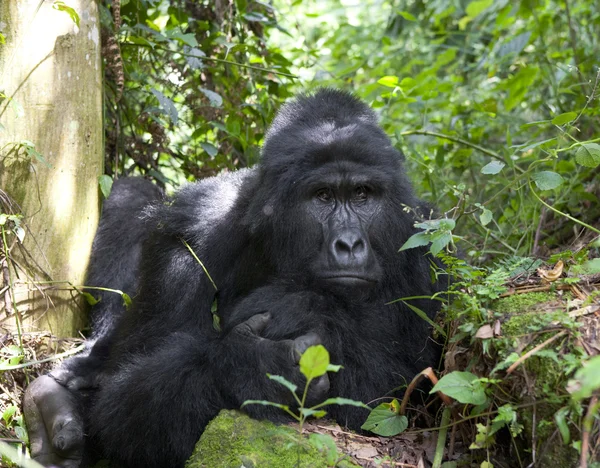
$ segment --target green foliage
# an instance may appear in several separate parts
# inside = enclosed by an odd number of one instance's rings
[[[439,391],[460,402],[461,403],[477,405],[483,405],[486,401],[485,389],[482,383],[477,376],[469,372],[454,371],[442,377],[429,393],[434,393]]]
[[[361,427],[363,429],[385,437],[393,436],[403,432],[408,426],[408,418],[404,415],[400,413],[400,403],[395,399],[388,403],[383,403],[374,408],[365,422]]]
[[[53,8],[59,11],[62,11],[68,14],[72,21],[79,27],[80,23],[80,18],[78,14],[73,8],[66,5],[64,1],[54,1],[52,8]]]
[[[564,2],[549,0],[520,3],[485,0],[466,2],[404,2],[400,8],[368,1],[351,9],[338,6],[337,2],[312,0],[290,8],[276,2],[282,12],[281,25],[305,40],[297,49],[295,41],[280,33],[271,36],[280,44],[285,44],[297,75],[312,77],[314,85],[346,86],[371,103],[380,113],[385,130],[396,136],[396,144],[405,154],[419,192],[457,223],[451,234],[432,231],[414,236],[403,248],[431,244],[431,251],[453,247],[454,240],[461,243],[477,263],[498,255],[530,255],[544,244],[551,248],[563,244],[572,234],[572,224],[578,219],[589,226],[600,217],[597,183],[593,171],[600,163],[600,101],[599,38],[595,32],[600,26],[600,11],[594,2],[570,1],[568,13]]]
[[[306,418],[311,417],[319,418],[323,417],[327,414],[322,408],[332,404],[353,406],[371,409],[363,403],[348,399],[339,397],[335,398],[330,398],[310,408],[305,407],[306,398],[308,393],[309,386],[314,379],[322,376],[329,372],[338,372],[342,366],[330,364],[330,359],[328,351],[321,345],[308,347],[302,355],[299,362],[300,370],[306,380],[305,386],[301,395],[297,394],[298,386],[281,376],[268,374],[267,375],[270,379],[287,388],[292,394],[298,405],[296,412],[287,405],[277,403],[263,400],[248,400],[243,403],[242,407],[251,404],[257,404],[265,406],[272,406],[280,409],[286,412],[293,418],[299,422],[301,432]]]
[[[256,162],[266,126],[278,104],[291,94],[286,85],[294,78],[289,72],[290,63],[277,46],[268,44],[269,35],[278,25],[273,7],[265,2],[234,2],[226,9],[218,9],[210,2],[177,2],[173,0],[133,0],[121,3],[121,25],[116,29],[112,1],[106,0],[100,4],[103,38],[114,37],[120,46],[105,48],[106,69],[105,94],[107,100],[105,125],[107,150],[106,166],[110,177],[117,173],[142,173],[153,177],[161,184],[176,185],[184,181],[216,174],[222,170],[252,165]]]

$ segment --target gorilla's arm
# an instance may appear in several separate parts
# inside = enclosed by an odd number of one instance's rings
[[[101,443],[103,454],[130,467],[149,467],[182,466],[190,455],[206,424],[223,408],[238,408],[247,399],[263,399],[291,404],[294,400],[287,391],[266,377],[267,370],[299,383],[298,358],[309,345],[316,344],[315,336],[304,336],[294,340],[271,341],[259,336],[270,319],[268,313],[252,317],[236,326],[223,338],[204,341],[191,333],[177,332],[170,335],[150,353],[136,353],[103,378],[91,415],[91,434]],[[284,420],[284,413],[262,406],[253,406],[248,408],[254,417]]]

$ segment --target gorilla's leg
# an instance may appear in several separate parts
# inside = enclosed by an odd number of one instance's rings
[[[92,307],[91,316],[92,333],[82,354],[66,361],[49,375],[38,378],[28,388],[24,397],[24,413],[31,443],[32,456],[39,461],[65,467],[78,466],[82,456],[84,443],[84,426],[81,407],[87,406],[83,392],[96,388],[98,376],[107,358],[118,320],[124,309],[122,295],[111,292],[89,289],[90,293],[99,298],[99,302]],[[110,196],[104,204],[99,226],[94,240],[86,282],[88,286],[120,290],[131,296],[136,293],[141,247],[148,235],[142,215],[146,206],[161,199],[163,194],[155,185],[142,179],[123,179],[115,182]]]
[[[23,408],[30,439],[30,448],[32,457],[37,461],[47,466],[52,465],[68,468],[77,468],[82,458],[84,442],[84,424],[80,413],[78,400],[73,393],[58,383],[51,376],[42,376],[35,380],[26,390]]]

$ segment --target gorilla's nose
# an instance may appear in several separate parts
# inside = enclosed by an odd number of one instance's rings
[[[349,267],[364,266],[367,260],[368,251],[365,239],[360,231],[356,230],[344,230],[336,237],[332,243],[331,249],[331,253],[339,267]]]

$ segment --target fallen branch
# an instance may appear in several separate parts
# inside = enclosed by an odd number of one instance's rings
[[[510,375],[515,369],[527,359],[560,337],[566,335],[568,331],[563,330],[552,337],[548,339],[523,355],[507,369],[506,375]]]

